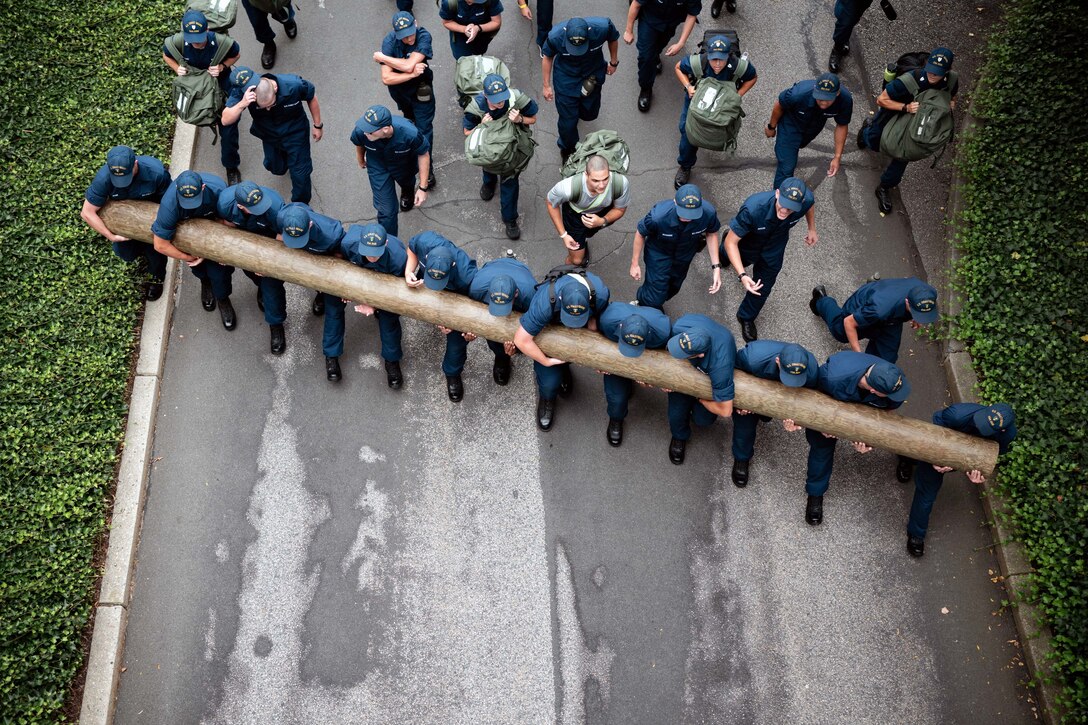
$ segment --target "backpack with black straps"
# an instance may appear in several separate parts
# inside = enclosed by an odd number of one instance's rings
[[[483,91],[484,80],[488,74],[499,74],[509,86],[510,80],[510,73],[506,64],[498,58],[485,55],[466,55],[456,60],[455,77],[455,86],[458,93],[458,102],[461,108],[465,109],[477,95]]]
[[[516,175],[526,167],[534,154],[537,143],[533,140],[531,129],[526,125],[512,122],[505,116],[477,125],[465,139],[465,158],[470,164],[481,167],[487,172],[504,177]],[[510,107],[521,112],[532,101],[529,96],[511,88]],[[471,103],[465,111],[482,119],[486,112],[476,103]]]
[[[916,113],[896,113],[885,122],[880,139],[880,150],[895,159],[911,162],[934,156],[933,167],[943,154],[944,150],[954,137],[955,123],[951,105],[952,99],[951,90],[959,80],[950,72],[947,79],[948,89],[929,88],[919,92],[919,82],[912,72],[898,78],[920,106]]]
[[[236,22],[239,0],[187,0],[186,10],[197,10],[204,15],[208,23],[209,30],[224,33],[232,27]]]
[[[165,41],[165,46],[170,56],[187,70],[186,75],[176,75],[172,82],[174,112],[182,122],[198,126],[215,126],[225,105],[225,95],[220,86],[217,78],[211,76],[207,70],[193,68],[185,61],[182,49],[184,43],[182,34],[178,33]],[[216,51],[210,65],[222,64],[235,42],[228,36],[215,32],[213,42],[217,43]]]
[[[534,290],[538,290],[547,284],[550,303],[553,309],[556,301],[555,284],[559,278],[569,275],[575,275],[589,291],[589,303],[591,315],[598,315],[596,291],[592,283],[587,277],[587,270],[581,265],[563,264],[552,268],[539,283],[535,285]]]
[[[926,51],[918,51],[905,53],[895,60],[888,63],[883,72],[881,89],[884,89],[893,80],[905,74],[922,68],[926,65],[930,53]]]

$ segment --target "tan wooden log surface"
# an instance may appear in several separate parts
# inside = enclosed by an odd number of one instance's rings
[[[498,341],[512,341],[521,316],[516,313],[504,318],[490,316],[486,305],[457,294],[409,288],[401,278],[362,269],[346,261],[287,248],[281,242],[205,220],[190,220],[180,225],[173,244],[185,252],[421,320]],[[799,424],[851,441],[857,441],[937,465],[945,465],[961,471],[977,469],[989,477],[995,469],[998,447],[995,442],[864,405],[839,402],[815,390],[791,388],[735,371],[735,406],[778,419],[791,418]],[[621,356],[615,343],[593,331],[568,329],[558,325],[546,328],[535,340],[548,356],[710,400],[710,380],[685,361],[674,359],[665,350],[650,350],[637,359]],[[150,229],[158,206],[150,202],[109,202],[99,213],[111,231],[149,244],[152,240]]]

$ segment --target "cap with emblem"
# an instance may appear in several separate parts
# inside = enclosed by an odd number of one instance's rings
[[[557,299],[560,304],[560,319],[563,325],[573,328],[580,328],[586,325],[590,316],[590,297],[589,290],[583,282],[584,278],[576,275],[571,277],[571,281],[563,286],[561,290],[557,291]]]
[[[243,181],[235,187],[235,196],[236,202],[246,208],[249,213],[256,215],[264,214],[270,208],[272,201],[271,197],[264,193],[260,186],[251,181]]]
[[[707,54],[708,60],[728,60],[731,47],[731,43],[729,39],[724,36],[714,36],[707,44]]]
[[[192,210],[200,207],[203,201],[203,180],[197,172],[189,170],[181,173],[175,181],[178,202],[182,209]]]
[[[621,353],[624,357],[635,358],[641,356],[644,352],[649,331],[649,323],[644,317],[636,313],[629,316],[620,324],[618,346]]]
[[[488,74],[485,78],[483,87],[485,96],[490,103],[499,104],[506,102],[511,95],[506,82],[499,74]]]
[[[572,18],[566,23],[565,34],[565,49],[568,54],[575,55],[583,55],[589,51],[589,26],[586,20],[582,18]]]
[[[880,361],[873,365],[866,376],[869,386],[889,399],[895,402],[904,402],[910,394],[911,387],[900,369],[891,363]]]
[[[996,432],[1003,432],[1013,425],[1015,418],[1012,407],[1005,403],[999,403],[982,408],[973,415],[973,421],[981,436],[989,436]]]
[[[702,197],[699,188],[693,184],[687,184],[680,187],[677,191],[674,198],[677,213],[680,218],[689,221],[699,219],[702,215]]]
[[[807,350],[798,344],[790,343],[783,346],[778,355],[779,371],[779,380],[788,387],[803,387],[808,380],[809,364],[809,354]]]
[[[812,94],[815,100],[820,101],[834,101],[838,95],[840,90],[840,81],[837,75],[830,73],[824,73],[816,79]]]
[[[947,48],[942,47],[936,49],[930,54],[924,69],[926,73],[930,73],[943,77],[950,71],[954,58],[954,54]]]
[[[491,315],[500,317],[509,315],[512,309],[516,293],[516,285],[512,277],[508,275],[498,275],[490,281],[488,289],[488,308]]]
[[[130,147],[118,145],[111,148],[107,154],[106,161],[110,176],[110,180],[113,186],[119,188],[127,188],[134,178],[136,158],[134,151]]]
[[[301,203],[292,203],[283,210],[281,218],[282,228],[282,237],[286,246],[296,249],[304,248],[309,240],[311,224],[311,220],[308,209]]]
[[[404,11],[399,11],[393,17],[392,22],[392,26],[396,39],[401,40],[416,34],[416,25],[414,17],[410,12]]]
[[[801,211],[807,190],[805,182],[795,177],[789,177],[783,181],[778,190],[778,203],[783,207],[788,209],[793,212],[797,212]]]
[[[909,308],[914,321],[920,324],[928,324],[936,321],[939,317],[937,301],[937,290],[928,284],[919,284],[910,290],[908,297]]]
[[[689,329],[671,338],[667,344],[668,351],[674,358],[685,359],[707,352],[710,348],[710,335],[703,329]]]
[[[242,89],[252,85],[256,86],[259,80],[253,70],[245,66],[240,66],[236,65],[231,68],[230,75],[230,83],[233,88],[238,89]]]
[[[355,127],[365,133],[373,133],[382,128],[392,125],[392,115],[387,107],[380,105],[373,105],[366,110],[361,118],[357,122]]]
[[[208,23],[204,14],[197,10],[187,10],[182,17],[182,30],[185,43],[196,44],[206,42],[208,33]]]
[[[453,254],[447,247],[437,247],[428,252],[425,263],[424,282],[427,289],[438,291],[445,289],[449,282],[450,272],[453,265]]]

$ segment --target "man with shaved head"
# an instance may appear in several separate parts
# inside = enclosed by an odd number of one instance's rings
[[[616,222],[626,213],[630,198],[630,185],[626,176],[610,171],[606,158],[596,154],[587,160],[585,171],[560,181],[547,194],[547,211],[567,251],[566,264],[583,265],[587,262],[587,241],[601,229]]]

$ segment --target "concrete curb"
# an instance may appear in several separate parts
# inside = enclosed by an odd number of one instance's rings
[[[108,725],[112,722],[114,703],[119,682],[127,614],[139,532],[142,518],[159,391],[173,308],[179,266],[176,260],[170,259],[167,267],[168,294],[145,308],[122,454],[111,517],[108,550],[98,599],[79,721],[88,725]],[[179,121],[175,126],[170,168],[172,176],[191,167],[197,128]]]
[[[983,503],[991,528],[995,551],[1028,668],[1035,683],[1039,713],[1046,724],[1053,725],[1063,720],[1057,702],[1059,687],[1055,684],[1048,657],[1052,649],[1051,632],[1039,608],[1029,601],[1031,594],[1033,569],[1022,544],[1015,540],[1015,534],[1009,522],[1009,514],[1003,499],[994,492],[994,482],[992,478],[984,487]],[[949,388],[956,402],[978,402],[977,391],[978,380],[970,353],[964,343],[951,337],[941,340],[943,362]],[[950,316],[958,316],[962,311],[962,302],[952,288],[955,267],[962,257],[957,241],[957,222],[963,207],[961,191],[964,182],[957,165],[953,171],[952,182],[949,194],[949,282],[941,292],[941,304]],[[978,124],[969,109],[965,114],[961,139],[970,134]]]

